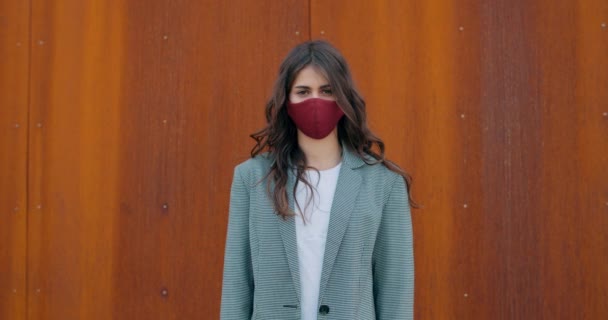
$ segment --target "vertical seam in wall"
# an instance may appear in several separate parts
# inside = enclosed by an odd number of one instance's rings
[[[312,39],[312,10],[313,0],[309,0],[308,3],[308,18],[309,22],[308,31],[308,41],[311,41]]]
[[[28,9],[29,13],[28,46],[27,79],[26,103],[27,107],[26,118],[26,136],[25,177],[26,181],[25,190],[25,267],[25,286],[24,290],[25,306],[24,314],[26,319],[30,319],[29,304],[29,256],[29,228],[30,206],[30,148],[31,144],[30,137],[31,96],[32,58],[32,52],[33,48],[32,43],[32,30],[33,28],[32,15],[33,0],[28,0],[29,7]]]

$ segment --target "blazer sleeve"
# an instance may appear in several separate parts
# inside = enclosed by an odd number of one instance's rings
[[[412,226],[407,192],[404,179],[399,176],[394,182],[383,210],[383,215],[378,232],[373,254],[373,276],[375,307],[377,320],[387,320],[391,319],[408,320],[413,319],[414,293],[414,264]]]
[[[253,292],[254,288],[253,279],[250,244],[249,241],[249,190],[247,187],[240,171],[241,167],[237,166],[235,169],[231,190],[227,233],[224,263],[220,318],[223,320],[237,320],[250,319],[252,314],[253,300]]]

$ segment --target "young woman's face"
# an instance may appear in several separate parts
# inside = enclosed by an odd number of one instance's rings
[[[323,74],[317,71],[314,67],[309,65],[305,67],[299,72],[294,81],[289,94],[289,100],[293,103],[298,103],[311,98],[319,98],[329,100],[336,100],[328,80]]]

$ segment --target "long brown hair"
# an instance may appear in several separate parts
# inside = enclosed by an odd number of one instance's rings
[[[268,150],[273,161],[267,179],[269,196],[273,199],[274,207],[277,214],[285,218],[294,214],[289,205],[287,185],[289,169],[295,166],[296,172],[296,183],[291,191],[295,197],[297,183],[301,181],[311,189],[310,183],[305,179],[304,172],[308,167],[303,153],[298,146],[296,126],[287,113],[288,95],[299,71],[311,65],[326,76],[338,103],[345,115],[338,123],[338,138],[344,147],[348,148],[369,165],[383,164],[390,170],[400,174],[405,180],[408,191],[411,187],[411,177],[394,163],[386,159],[384,142],[368,128],[366,120],[366,104],[354,85],[348,65],[338,50],[327,42],[318,40],[303,43],[297,46],[289,53],[280,66],[279,73],[265,111],[267,123],[266,127],[250,135],[257,142],[250,153],[252,157]],[[416,207],[408,192],[410,203]]]

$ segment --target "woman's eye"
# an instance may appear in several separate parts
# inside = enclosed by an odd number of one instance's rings
[[[323,89],[323,93],[327,95],[332,95],[333,93],[332,94],[332,90],[328,89],[325,89],[324,91]]]
[[[307,94],[306,93],[306,91],[297,91],[296,94],[301,95]]]

